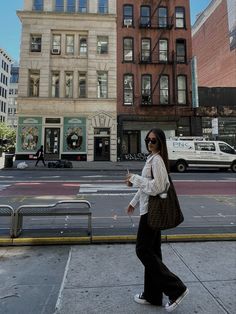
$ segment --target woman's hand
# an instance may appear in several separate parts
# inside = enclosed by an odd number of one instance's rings
[[[135,209],[130,203],[126,210],[128,215],[131,215],[134,211]]]
[[[125,182],[127,186],[132,186],[132,183],[129,181],[132,175],[130,172],[129,175],[128,173],[125,179]]]

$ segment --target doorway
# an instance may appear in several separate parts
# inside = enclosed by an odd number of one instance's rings
[[[110,161],[110,137],[94,137],[94,161]]]
[[[45,158],[46,160],[50,160],[59,159],[60,149],[60,128],[45,128],[45,142],[44,146],[45,152]]]

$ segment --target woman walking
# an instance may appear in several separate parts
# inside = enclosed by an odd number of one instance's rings
[[[128,186],[132,185],[139,188],[138,191],[128,206],[127,212],[130,216],[139,202],[140,210],[140,221],[137,235],[136,250],[136,254],[144,266],[144,291],[134,296],[134,300],[140,304],[150,304],[162,306],[163,293],[169,297],[169,302],[165,305],[165,309],[169,312],[173,311],[188,293],[188,289],[180,279],[168,269],[162,261],[161,242],[161,231],[152,229],[148,224],[148,204],[149,196],[158,194],[162,197],[165,197],[170,184],[168,174],[169,171],[168,158],[165,133],[159,129],[153,129],[148,132],[145,140],[147,149],[150,153],[148,157],[141,176],[134,174],[128,174],[126,178],[126,182]]]

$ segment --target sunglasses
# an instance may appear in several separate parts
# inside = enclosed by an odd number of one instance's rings
[[[152,143],[150,144],[156,144],[157,142],[157,140],[156,139],[152,139],[148,138],[146,139],[145,140],[146,144]]]

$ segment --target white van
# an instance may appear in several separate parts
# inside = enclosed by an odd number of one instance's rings
[[[221,141],[214,141],[208,140],[204,138],[198,137],[175,137],[167,140],[167,144],[170,166],[175,168],[179,172],[183,172],[189,167],[211,167],[218,168],[221,170],[226,170],[230,167],[233,172],[236,172],[236,153],[235,149],[226,143]]]

